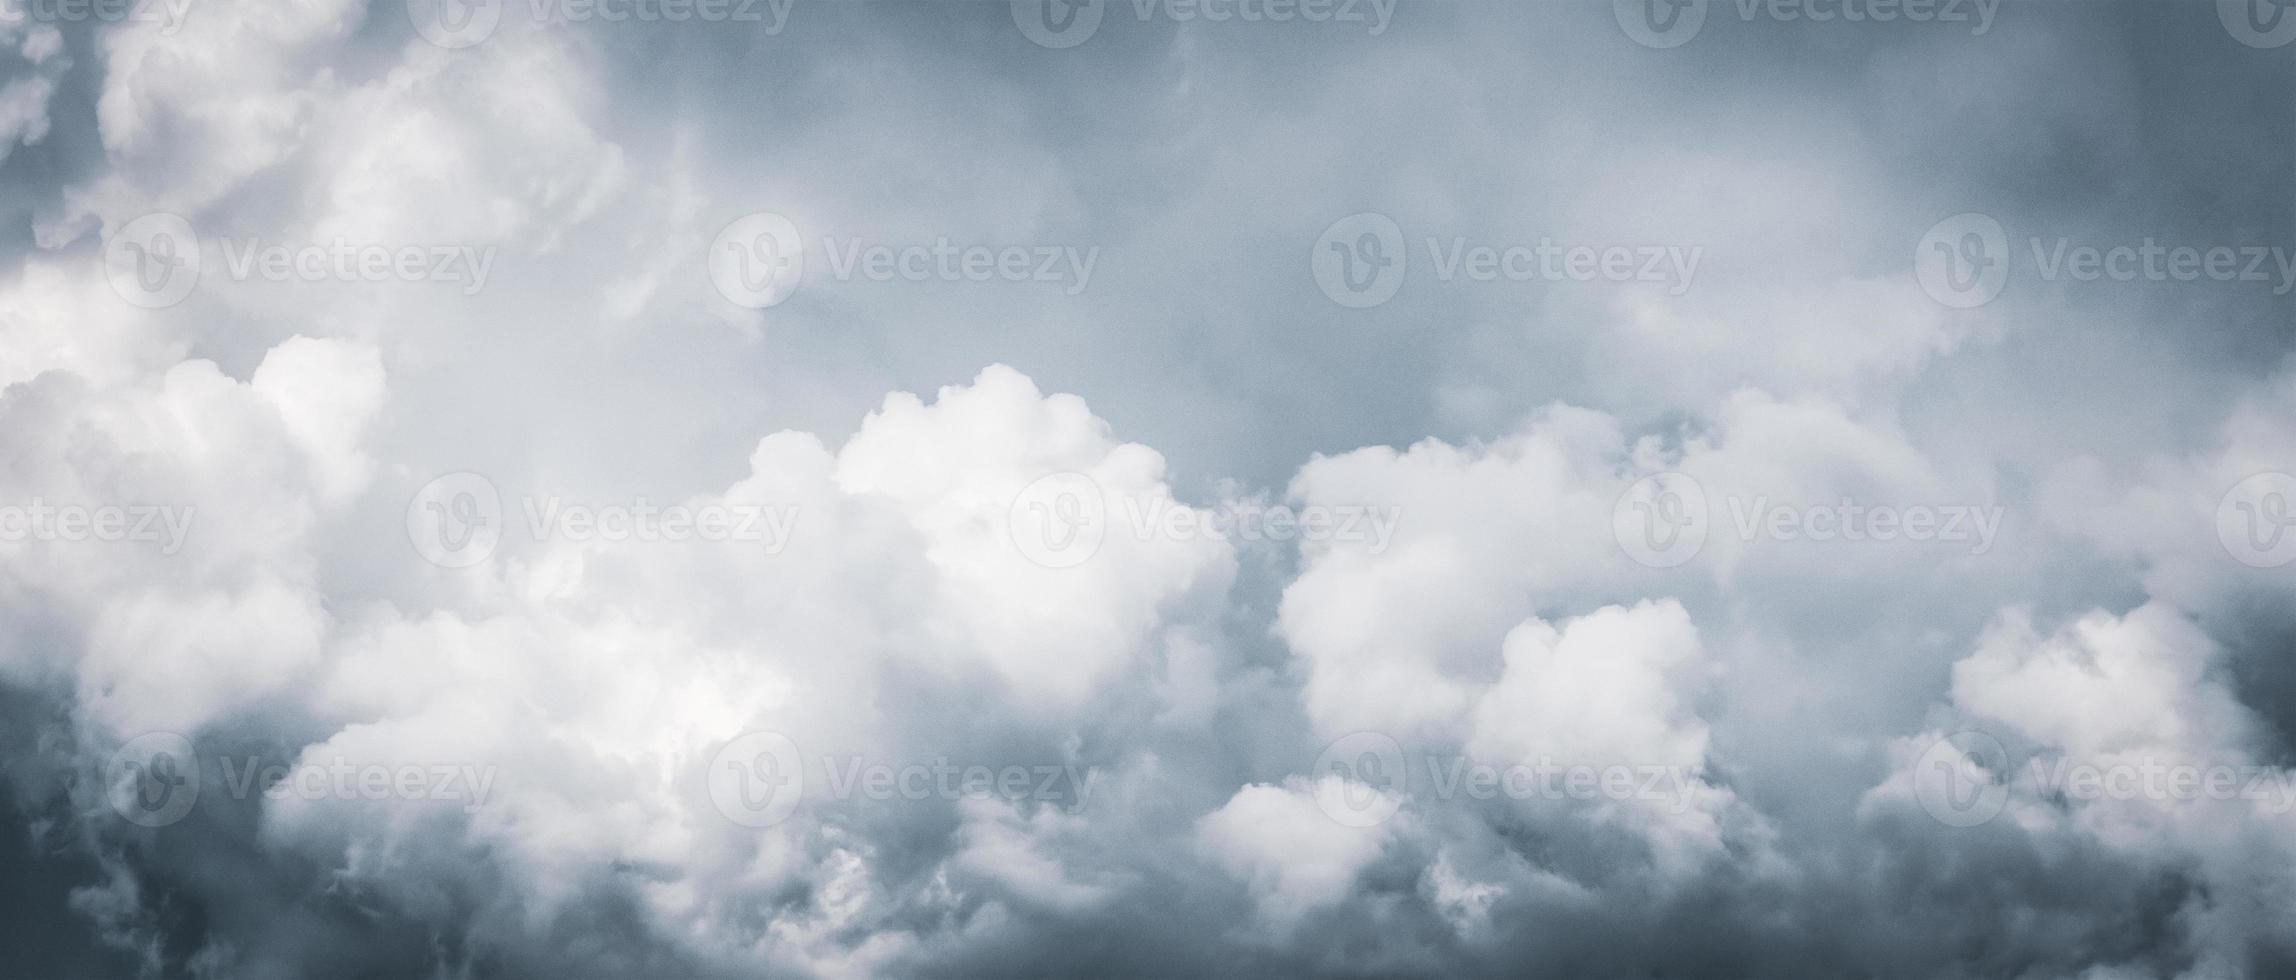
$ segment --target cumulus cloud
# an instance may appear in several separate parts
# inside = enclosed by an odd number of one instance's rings
[[[1106,4],[1075,46],[1044,46],[1032,5],[767,5],[676,21],[511,3],[464,45],[401,3],[215,1],[145,15],[0,17],[0,180],[23,193],[0,290],[0,902],[28,938],[10,976],[727,976],[1296,975],[2270,977],[2296,971],[2291,569],[2296,543],[2296,396],[2282,295],[2240,279],[2085,280],[2034,266],[2050,244],[2273,245],[2287,201],[2225,174],[2285,167],[2288,141],[2264,128],[2276,56],[2206,8],[2041,4],[1974,23],[1791,20],[1720,3],[1678,48],[1637,44],[1629,5],[1380,5],[1379,19],[1218,20],[1165,5]],[[1980,211],[2006,229],[2006,288],[1977,306],[1939,301],[1916,252],[1940,218]],[[759,213],[798,229],[796,288],[766,308],[721,280],[726,230]],[[1554,246],[1658,255],[1680,278],[1472,275],[1445,256]],[[1373,304],[1325,276],[1334,244],[1397,286]],[[1317,240],[1366,212],[1395,224],[1401,243]],[[1092,257],[1090,283],[1036,276],[1038,255]]]
[[[1335,822],[1326,814],[1332,800],[1345,794],[1379,792],[1374,788],[1329,774],[1312,784],[1296,780],[1282,786],[1257,784],[1244,787],[1222,807],[1201,819],[1196,842],[1216,863],[1245,884],[1265,922],[1281,939],[1313,911],[1338,904],[1357,892],[1354,879],[1380,852],[1387,828],[1352,828]]]
[[[2291,888],[2292,857],[2279,841],[2296,813],[2296,786],[2286,770],[2257,755],[2257,722],[2215,675],[2223,652],[2185,613],[2157,600],[2119,616],[2097,610],[2044,636],[2024,610],[2005,611],[1954,669],[1950,703],[1962,728],[1933,730],[1899,743],[1895,771],[1866,801],[1868,815],[1925,807],[1952,824],[1967,823],[1995,838],[1988,846],[2027,852],[2045,868],[2103,864],[2124,881],[2153,875],[2182,881],[2191,891],[2166,918],[2173,940],[2143,954],[2169,957],[2179,976],[2239,974],[2255,961],[2286,957],[2292,939],[2274,910]],[[1956,874],[1984,874],[1974,865]]]

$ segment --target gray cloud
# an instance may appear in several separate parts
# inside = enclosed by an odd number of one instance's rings
[[[0,180],[10,217],[0,309],[0,972],[29,976],[1488,976],[2273,977],[2296,969],[2287,783],[2296,719],[2289,615],[2296,493],[2295,295],[2205,265],[2209,251],[2293,250],[2284,55],[2228,5],[1940,2],[1941,20],[1811,19],[1872,3],[897,3],[489,5],[303,4],[216,3],[144,19],[30,11],[0,28]],[[484,284],[394,263],[406,251],[488,257]],[[1634,18],[1703,11],[1671,48],[1638,43]],[[1916,522],[1985,513],[1982,541]],[[181,532],[177,547],[132,530],[144,512]]]

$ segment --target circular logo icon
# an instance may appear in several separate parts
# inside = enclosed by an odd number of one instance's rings
[[[1381,732],[1360,731],[1337,738],[1319,754],[1309,775],[1315,784],[1317,804],[1329,818],[1343,825],[1360,828],[1374,826],[1389,820],[1400,810],[1408,779],[1402,748],[1394,738]]]
[[[725,226],[712,241],[707,258],[709,276],[720,294],[735,305],[751,309],[765,309],[786,300],[800,285],[804,270],[803,241],[793,221],[778,214],[760,212],[743,216]]]
[[[712,755],[706,777],[710,799],[720,814],[737,825],[754,828],[770,827],[788,818],[802,798],[804,779],[801,756],[793,740],[774,732],[748,732],[730,741]]]
[[[1709,517],[1708,503],[1701,486],[1687,474],[1669,471],[1641,478],[1624,490],[1613,505],[1613,535],[1627,556],[1646,567],[1669,568],[1686,563],[1698,554],[1707,536]]]
[[[1914,262],[1917,279],[1925,292],[1939,303],[1954,308],[1975,308],[1993,300],[2007,284],[2010,252],[2006,233],[2000,222],[1983,213],[1967,212],[1944,219],[1931,227],[1918,244]]]
[[[104,240],[104,258],[107,277],[113,289],[130,304],[149,309],[169,307],[183,300],[197,284],[202,266],[197,236],[187,219],[165,212],[146,214],[124,224]]]
[[[1028,39],[1044,48],[1061,49],[1081,44],[1095,33],[1105,14],[1105,0],[1011,0],[1011,14],[1015,23]]]
[[[1100,486],[1091,477],[1075,472],[1052,473],[1033,482],[1016,495],[1008,510],[1008,533],[1015,546],[1031,561],[1046,568],[1069,568],[1083,563],[1093,556],[1104,541],[1107,528],[1106,501]]]
[[[2262,49],[2281,47],[2296,39],[2296,10],[2291,10],[2290,0],[2216,0],[2220,20],[2232,37],[2247,46]]]
[[[124,743],[109,756],[105,771],[106,796],[111,806],[127,820],[140,826],[156,828],[176,823],[190,812],[200,792],[200,770],[198,760],[188,739],[176,733],[158,732],[143,734]]]
[[[1334,302],[1347,308],[1369,308],[1388,301],[1402,285],[1407,264],[1403,233],[1394,220],[1372,211],[1347,216],[1329,226],[1316,241],[1311,258],[1311,269],[1318,286]]]
[[[2257,569],[2277,567],[2296,561],[2296,476],[2279,472],[2255,473],[2236,484],[2221,498],[2215,519],[2220,542],[2233,558]]]
[[[432,44],[449,49],[468,47],[484,41],[497,27],[501,17],[501,0],[405,0],[408,16],[417,33]]]
[[[1917,757],[1913,778],[1915,794],[1922,807],[1934,818],[1951,827],[1973,827],[1988,822],[2005,810],[2010,792],[2006,784],[1994,778],[1993,773],[2009,773],[2008,754],[1998,740],[1982,732],[1965,730],[1942,737]]]
[[[416,492],[407,507],[406,524],[409,540],[420,555],[433,564],[448,568],[465,568],[486,560],[498,545],[503,532],[500,496],[490,480],[473,472],[455,472],[435,479]]]
[[[1708,0],[1613,0],[1614,15],[1621,29],[1635,42],[1654,49],[1668,49],[1685,44],[1697,35],[1706,17]]]

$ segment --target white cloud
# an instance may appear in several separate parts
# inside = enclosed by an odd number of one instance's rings
[[[1365,786],[1346,787],[1342,778],[1333,774],[1313,783],[1296,779],[1281,786],[1258,784],[1244,786],[1225,805],[1201,819],[1196,832],[1196,845],[1217,864],[1244,883],[1254,897],[1260,916],[1279,938],[1296,928],[1307,915],[1351,898],[1356,876],[1379,855],[1393,829],[1390,823],[1360,829],[1331,820],[1318,795],[1376,791]]]
[[[175,545],[0,536],[0,770],[48,855],[88,859],[68,903],[133,971],[240,976],[640,973],[803,976],[1276,973],[1675,975],[1734,973],[2270,976],[2289,956],[2290,818],[2271,801],[2071,800],[2019,786],[1997,822],[1951,828],[1925,814],[1914,777],[1930,739],[1967,726],[2025,753],[2283,770],[2289,701],[2275,673],[2287,568],[2244,565],[2216,537],[2226,489],[2296,458],[2296,374],[2258,382],[2286,311],[2231,289],[2089,290],[2024,274],[1982,311],[1945,311],[1915,285],[1906,248],[1939,215],[1992,207],[2013,233],[2266,235],[2215,215],[2270,212],[2222,172],[2270,168],[2283,146],[2227,123],[2270,112],[2260,65],[2210,52],[2200,79],[2151,54],[2137,86],[2120,48],[2182,15],[2028,9],[2023,36],[1965,46],[1915,26],[1720,24],[1681,53],[1634,50],[1604,8],[1409,6],[1376,38],[1338,24],[1110,23],[1075,52],[1031,50],[1002,5],[801,5],[784,35],[634,21],[533,25],[517,3],[484,43],[450,52],[416,37],[396,2],[198,3],[181,24],[0,25],[0,163],[31,232],[0,280],[0,504],[153,504],[186,519]],[[719,303],[699,252],[729,219],[759,209],[791,216],[812,242],[1100,248],[1088,291],[813,280],[771,312]],[[147,834],[105,805],[105,751],[151,729],[185,732],[210,759],[485,774],[456,797],[214,793],[191,819]],[[1436,280],[1427,242],[1563,243],[1701,248],[1691,289]],[[488,285],[234,278],[217,238],[296,246],[344,242],[487,249]],[[1749,505],[1809,509],[1844,502],[2005,510],[1987,550],[1741,533]],[[646,501],[795,515],[777,548],[531,533],[529,503],[625,504]],[[1333,218],[1367,209],[1398,219],[1414,266],[1391,304],[1343,312],[1317,293],[1299,254]],[[173,308],[136,309],[106,283],[97,238],[152,209],[181,212],[207,239],[199,288]],[[831,767],[948,761],[1083,773],[1090,801],[833,794]],[[502,545],[471,569],[425,563],[401,520],[417,486],[463,469],[502,491]],[[1139,517],[1274,501],[1398,514],[1392,538],[1233,543]],[[709,794],[726,745],[757,730],[786,735],[809,765],[804,799],[767,828],[730,820]],[[1613,521],[1626,488],[1665,470],[1696,480],[1708,502],[1704,548],[1679,568],[1638,565]],[[1475,798],[1431,785],[1451,760],[1634,768],[1629,796]],[[1082,481],[1103,516],[1090,557],[1050,562],[1012,523],[1043,478]],[[1320,747],[1357,730],[1394,736],[1408,763],[1401,787],[1307,770]],[[1366,829],[1330,817],[1380,793],[1397,815]]]

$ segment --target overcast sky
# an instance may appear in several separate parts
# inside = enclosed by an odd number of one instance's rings
[[[2296,973],[2296,11],[2275,0],[961,0],[0,0],[0,976],[205,978],[1258,976],[2272,978]]]

